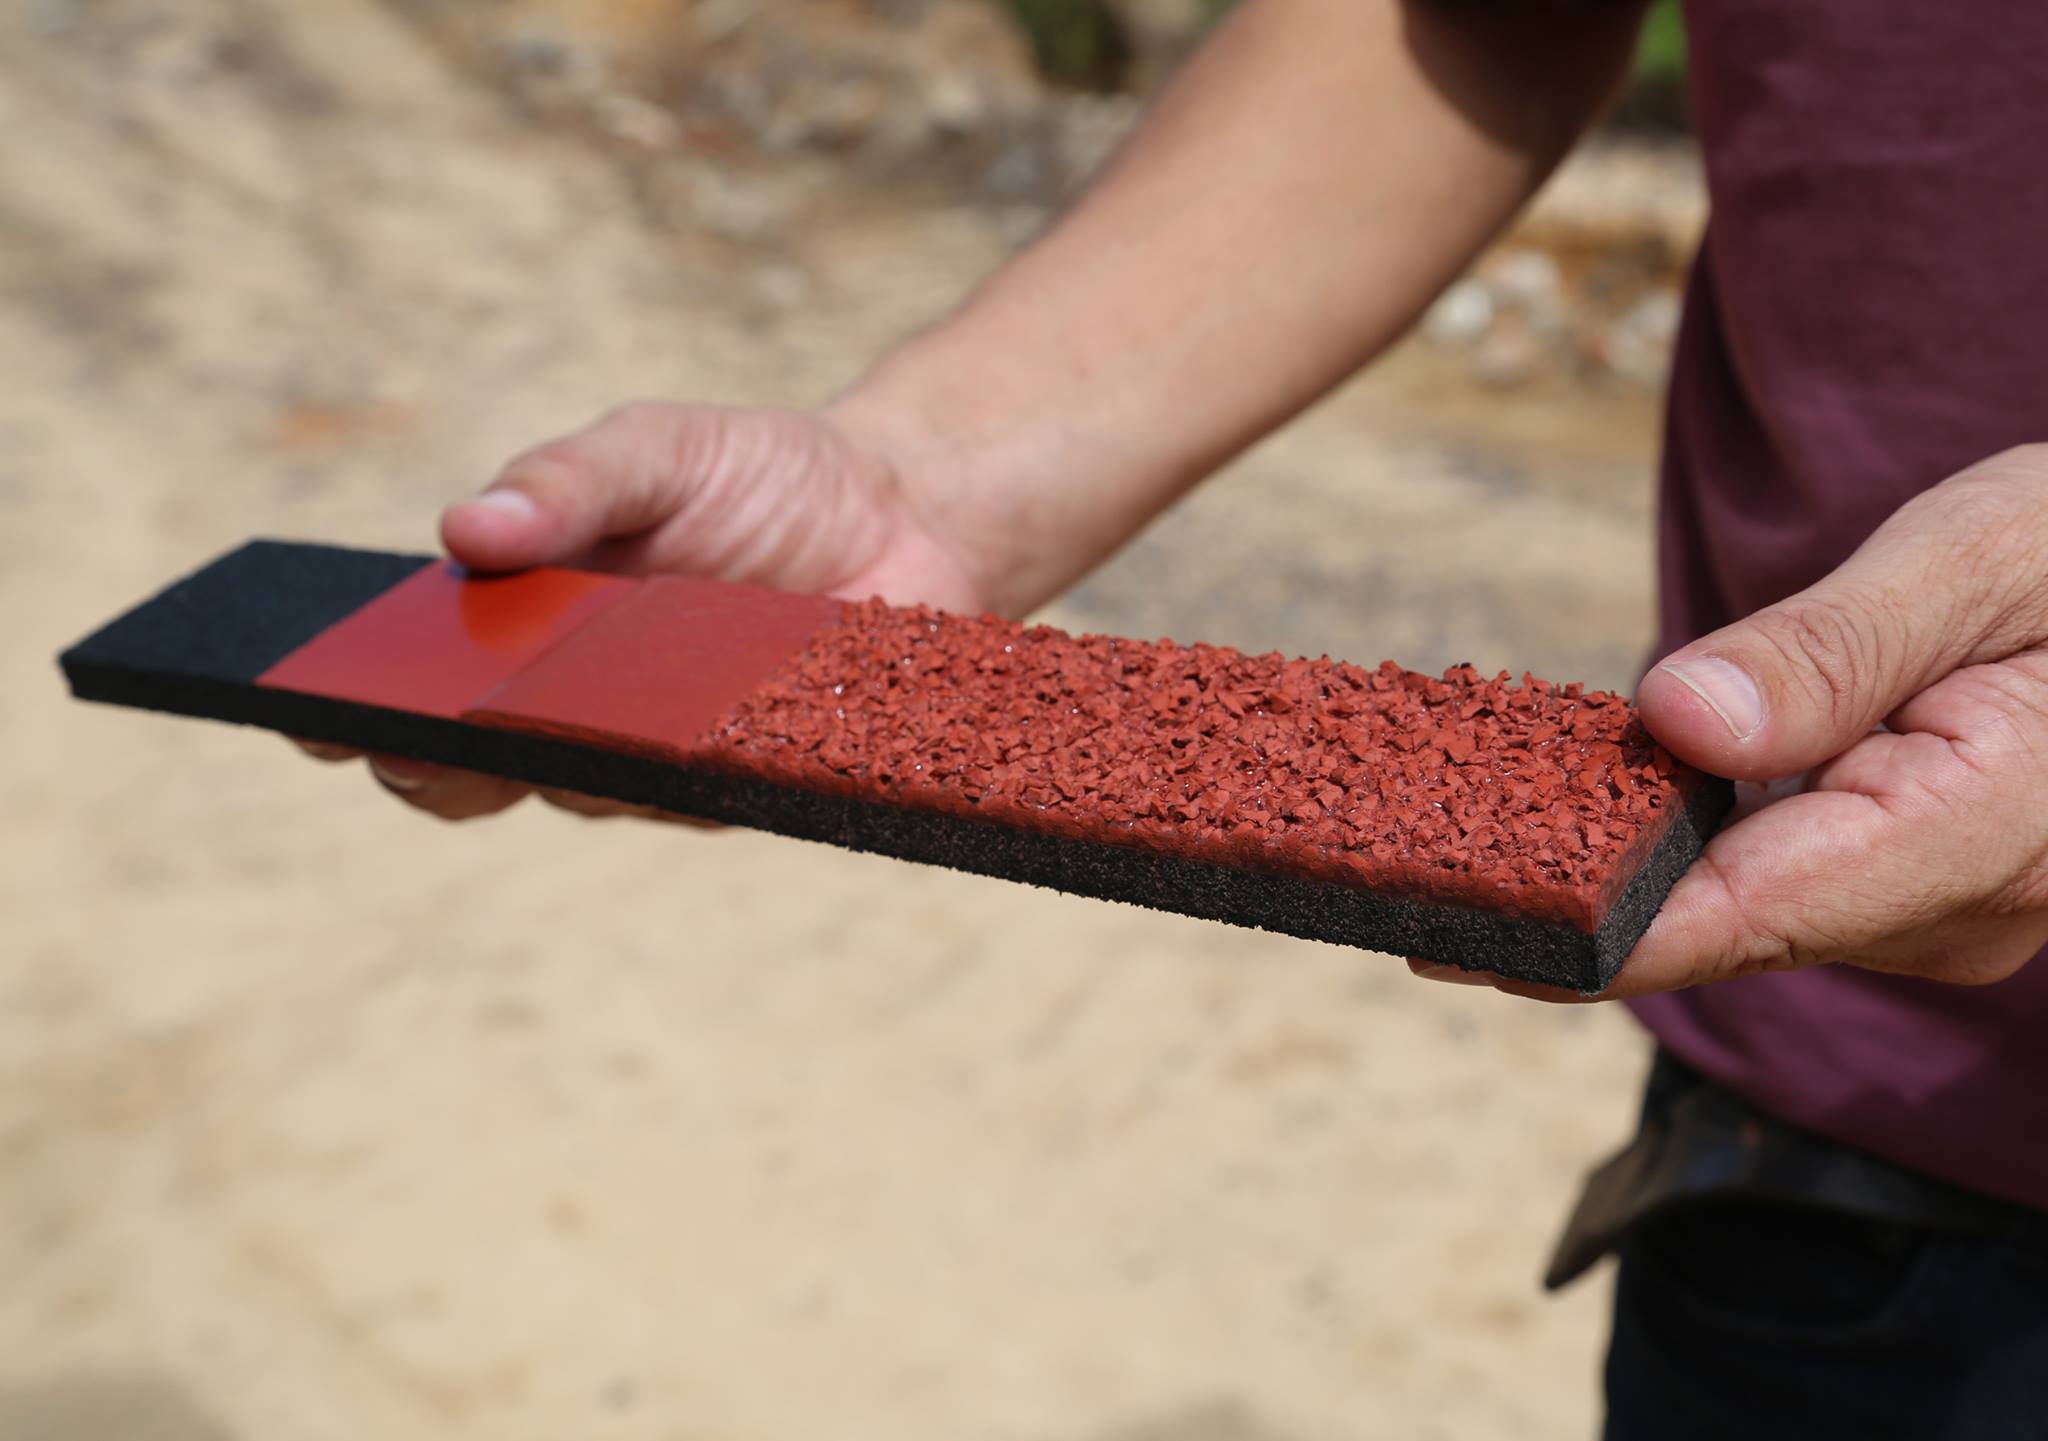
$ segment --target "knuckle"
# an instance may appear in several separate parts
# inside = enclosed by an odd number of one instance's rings
[[[1745,924],[1740,930],[1726,937],[1710,960],[1698,973],[1701,979],[1719,981],[1739,979],[1772,972],[1799,969],[1812,962],[1793,938],[1778,931],[1761,929]]]
[[[636,398],[620,403],[604,413],[597,424],[597,428],[610,429],[638,430],[671,423],[676,416],[678,408],[673,403],[649,398]]]
[[[305,755],[315,760],[331,763],[351,761],[361,756],[362,752],[354,748],[334,743],[293,738],[292,743]]]
[[[499,484],[514,484],[530,490],[549,490],[576,486],[585,474],[584,453],[581,438],[572,436],[551,440],[518,455],[505,465],[498,479]]]
[[[583,435],[575,435],[550,440],[523,456],[515,464],[542,479],[576,480],[584,474],[589,453],[589,443]]]
[[[1988,909],[1992,916],[2002,919],[2016,919],[2036,916],[2048,911],[2048,856],[2038,856],[1993,898]]]
[[[1764,640],[1775,650],[1813,700],[1826,707],[1828,722],[1839,728],[1853,723],[1889,662],[1880,625],[1870,607],[1845,605],[1831,600],[1809,599],[1786,605],[1771,613],[1763,629]]]
[[[706,832],[718,832],[732,828],[726,823],[678,813],[654,811],[649,811],[649,818]]]
[[[1818,933],[1801,934],[1812,929],[1803,919],[1800,926],[1789,924],[1782,910],[1756,890],[1753,878],[1715,857],[1711,850],[1694,863],[1717,883],[1726,903],[1728,924],[1700,976],[1717,980],[1733,979],[1775,971],[1801,969],[1827,959],[1827,947],[1816,939]]]
[[[398,799],[412,808],[445,819],[448,813],[457,807],[457,799],[448,793],[448,788],[431,785],[415,791],[393,791]]]
[[[2022,648],[2048,635],[2048,577],[2038,559],[2048,532],[2048,446],[2029,446],[2009,451],[1957,476],[1922,498],[1940,513],[1934,528],[1941,541],[1940,562],[1966,589],[1965,614],[1981,639],[2001,650]]]
[[[446,818],[443,814],[444,806],[442,802],[430,794],[399,791],[386,785],[385,790],[402,805],[411,810],[438,818]]]
[[[463,823],[494,816],[507,809],[523,795],[523,791],[510,787],[480,786],[457,791],[435,799],[423,807],[442,822]]]
[[[537,792],[544,802],[555,808],[587,818],[600,819],[634,814],[639,808],[595,796],[553,788],[540,788]]]
[[[1973,970],[1963,948],[1951,943],[1936,940],[1930,942],[1914,956],[1910,970],[1915,974],[1927,979],[1950,983],[1961,983]]]
[[[2036,442],[2017,445],[1987,459],[1963,474],[1966,478],[1980,475],[2003,477],[2025,488],[2037,498],[2048,493],[2048,443]]]
[[[1967,734],[1970,745],[1952,751],[1953,759],[1973,778],[1986,783],[1998,783],[2000,768],[2018,766],[2031,776],[2048,767],[2048,672],[2040,665],[2015,661],[2004,664],[1974,666],[1954,673],[1943,682],[1943,699],[1959,730]]]
[[[1925,979],[1965,987],[1989,986],[2008,979],[2022,969],[2033,956],[2033,951],[2015,946],[1986,947],[1934,942],[1916,960],[1911,972]]]
[[[2044,501],[2048,501],[2048,479],[2032,471],[1994,465],[1956,478],[1930,495],[1942,506],[1955,552],[1969,558],[2004,554],[2009,541],[2037,524]]]
[[[2033,953],[2021,954],[2014,952],[1997,955],[1975,967],[1960,983],[1972,986],[1988,986],[2008,980],[2026,966],[2033,958]]]
[[[1833,954],[1831,949],[1781,927],[1754,928],[1743,937],[1731,956],[1723,974],[1729,979],[1773,972],[1805,969],[1823,963]]]

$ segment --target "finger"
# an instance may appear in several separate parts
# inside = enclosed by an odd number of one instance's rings
[[[1893,715],[1894,725],[1940,722],[1939,728],[1874,731],[1810,774],[1806,793],[1777,802],[1722,831],[1677,886],[1617,981],[1614,994],[1633,995],[1763,970],[1835,962],[1977,985],[2007,976],[2048,941],[2048,919],[2026,858],[2048,853],[2048,822],[2011,778],[2038,773],[2043,699],[2007,665],[1970,668],[1948,678]]]
[[[1880,730],[1807,774],[1805,789],[1816,792],[1846,792],[1867,795],[1893,795],[1924,787],[1926,774],[1943,774],[1948,760],[1946,741],[1930,735],[1904,735]]]
[[[1965,666],[1905,703],[1887,719],[1891,729],[1905,733],[1921,733],[1966,745],[1976,753],[2005,755],[2036,770],[2040,764],[2042,719],[2048,716],[2048,652],[2034,651],[2011,657],[1995,665]]]
[[[731,422],[731,413],[713,408],[641,403],[618,408],[579,432],[550,441],[511,460],[480,497],[451,506],[442,516],[441,537],[451,556],[476,570],[494,572],[584,559],[602,542],[634,536],[673,516],[708,469]]]
[[[1945,909],[1949,900],[1930,879],[1926,853],[1951,841],[1941,833],[1947,814],[1937,805],[1908,798],[1836,792],[1811,792],[1781,800],[1721,831],[1676,885],[1604,997],[1637,996],[1771,970],[1793,969],[1851,956],[1889,937],[1923,929]]]
[[[649,806],[632,804],[555,788],[539,788],[537,792],[548,805],[591,819],[604,819],[624,817],[651,818],[657,813]]]
[[[1912,975],[1951,984],[1978,986],[2004,981],[2035,958],[2048,943],[2048,915],[2032,913],[1947,920],[1923,931],[1885,940],[1843,959],[1865,969]]]
[[[450,508],[442,518],[442,538],[455,559],[479,571],[500,571],[540,564],[571,564],[628,574],[668,571],[771,584],[798,591],[832,591],[861,573],[887,546],[894,526],[889,464],[816,417],[801,413],[642,403],[620,408],[584,431],[545,445],[512,461],[482,497]]]
[[[710,832],[724,831],[734,828],[726,823],[672,812],[652,811],[648,818],[665,823]]]
[[[329,763],[347,761],[359,758],[364,754],[360,749],[337,744],[294,737],[286,737],[290,742],[310,758]]]
[[[1607,993],[1587,993],[1563,987],[1504,977],[1494,977],[1493,988],[1505,995],[1556,1005],[1580,1005],[1612,999]]]
[[[1419,978],[1445,984],[1469,987],[1492,987],[1497,979],[1492,973],[1410,957],[1407,962],[1412,973]]]
[[[1932,489],[1900,509],[1842,566],[1809,589],[1678,650],[1645,678],[1636,697],[1650,731],[1672,752],[1710,772],[1739,779],[1769,779],[1817,765],[1848,747],[1907,699],[1959,666],[2009,655],[2048,636],[2048,587],[2036,562],[2048,525],[2048,450],[2026,450],[1987,463]]]
[[[411,806],[446,820],[468,820],[502,812],[526,797],[528,787],[510,780],[399,757],[377,755],[370,758],[370,771],[381,786]]]
[[[1584,993],[1570,989],[1502,976],[1491,972],[1432,962],[1419,958],[1408,958],[1409,969],[1419,978],[1450,985],[1491,989],[1507,995],[1554,1004],[1581,1004],[1606,997]]]
[[[539,788],[537,793],[549,804],[569,812],[594,819],[606,819],[620,817],[641,819],[712,831],[729,829],[722,823],[660,810],[651,806],[631,804],[554,788]]]
[[[1416,977],[1441,984],[1491,988],[1510,994],[1556,1003],[1574,1003],[1593,998],[1582,992],[1507,978],[1486,970],[1433,961],[1418,957],[1407,957],[1407,966]],[[1766,785],[1741,783],[1736,786],[1736,805],[1729,819],[1730,823],[1799,790],[1799,777]]]

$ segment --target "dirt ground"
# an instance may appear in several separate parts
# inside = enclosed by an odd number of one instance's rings
[[[539,125],[370,0],[35,1],[0,14],[0,701],[0,1441],[401,1441],[585,1437],[691,1441],[1300,1441],[1369,1437],[1543,1440],[1590,1434],[1606,1280],[1548,1300],[1534,1280],[1580,1169],[1624,1134],[1644,1046],[1617,1010],[1559,1010],[1412,980],[1399,962],[750,835],[583,823],[534,805],[486,827],[440,828],[264,736],[68,703],[51,657],[115,608],[251,533],[426,548],[436,507],[478,485],[501,456],[629,395],[813,401],[999,261],[1015,228],[992,211],[848,189],[800,230],[732,239],[732,192],[707,168],[703,226],[652,213],[631,172],[580,133]],[[1625,686],[1648,634],[1650,390],[1544,381],[1493,394],[1418,347],[1240,462],[1050,614],[1058,623],[1437,667],[1460,660]]]

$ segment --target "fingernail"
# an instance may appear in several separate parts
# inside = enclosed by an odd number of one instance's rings
[[[469,506],[493,509],[523,522],[532,518],[537,512],[537,507],[530,496],[516,489],[502,488],[487,491],[464,504]]]
[[[395,790],[407,792],[417,791],[423,787],[426,781],[420,777],[407,775],[394,771],[381,762],[372,761],[369,767],[380,782]]]
[[[1736,740],[1745,740],[1757,730],[1763,720],[1763,701],[1756,683],[1743,669],[1719,657],[1702,656],[1668,663],[1661,668],[1696,694],[1717,713]]]
[[[1432,965],[1411,966],[1415,975],[1424,979],[1448,984],[1483,987],[1492,985],[1492,978],[1488,973],[1470,970],[1453,965]]]

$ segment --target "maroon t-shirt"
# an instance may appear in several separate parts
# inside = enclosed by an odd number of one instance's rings
[[[1673,378],[1660,520],[1661,652],[1788,595],[1833,569],[1903,501],[1963,467],[2015,444],[2048,440],[2048,0],[1688,0],[1696,125],[1705,155],[1713,212],[1692,285]],[[1636,1004],[1639,1017],[1677,1055],[1785,1120],[1965,1185],[2048,1209],[2048,957],[1995,986],[1962,989],[1836,965],[1713,985]]]

